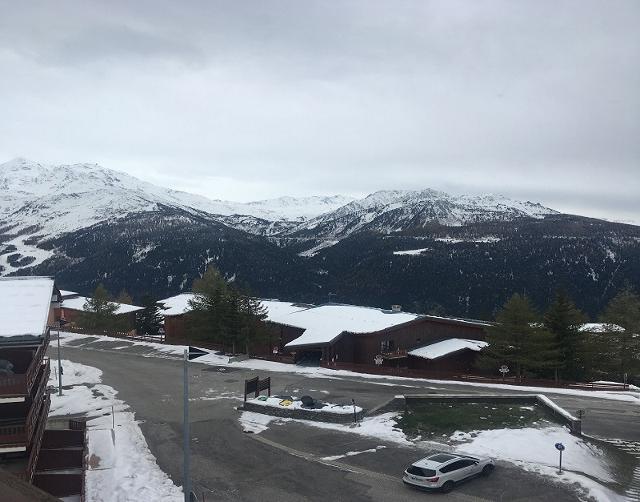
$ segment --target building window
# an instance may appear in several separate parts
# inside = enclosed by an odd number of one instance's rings
[[[385,340],[381,341],[381,353],[390,352],[391,352],[395,349],[395,345],[394,340]]]

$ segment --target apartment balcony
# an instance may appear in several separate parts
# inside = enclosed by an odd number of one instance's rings
[[[14,347],[4,347],[0,348],[0,360],[8,360],[13,366],[11,374],[0,374],[0,404],[3,398],[17,397],[16,398],[29,396],[41,370],[45,356],[49,341],[49,334],[47,334],[42,343],[38,346],[34,348]]]
[[[42,422],[46,422],[49,403],[49,397],[46,391],[50,371],[48,358],[40,366],[40,370],[37,374],[33,384],[30,395],[20,398],[0,398],[0,454],[26,452]]]

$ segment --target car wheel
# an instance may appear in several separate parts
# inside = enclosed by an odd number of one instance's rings
[[[494,466],[489,464],[489,465],[484,466],[482,470],[482,475],[486,477],[490,475],[492,472],[494,468]]]
[[[443,493],[448,493],[453,489],[454,485],[453,481],[448,481],[443,484],[441,489]]]

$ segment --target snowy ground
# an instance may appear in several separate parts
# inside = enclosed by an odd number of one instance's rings
[[[98,369],[63,359],[63,395],[51,394],[50,418],[68,415],[76,416],[83,415],[88,417],[87,426],[87,470],[85,474],[86,502],[165,501],[183,501],[183,493],[158,466],[135,419],[134,415],[123,401],[116,398],[117,391],[111,387],[100,383],[102,372]],[[49,384],[57,387],[57,371],[52,371]],[[111,414],[112,408],[116,414]]]
[[[442,380],[407,378],[398,376],[365,374],[349,371],[315,367],[307,367],[256,359],[248,359],[243,361],[229,362],[229,357],[210,353],[197,359],[196,362],[215,366],[224,366],[276,372],[294,373],[315,378],[330,378],[339,379],[345,377],[364,377],[371,381],[390,380],[396,382],[413,382],[417,380],[424,383],[442,383]],[[550,388],[527,386],[516,386],[505,384],[492,384],[446,380],[446,384],[478,387],[492,389],[502,389],[535,393],[549,393],[634,402],[640,406],[640,392],[633,389],[629,391],[590,391],[574,389]],[[148,348],[148,357],[181,357],[186,346],[178,345],[168,345],[152,342],[132,341],[102,336],[98,337],[81,334],[61,332],[61,346],[71,343],[80,342],[85,338],[88,344],[92,338],[99,342],[107,341],[123,344],[116,349],[123,349],[129,346],[136,346]]]

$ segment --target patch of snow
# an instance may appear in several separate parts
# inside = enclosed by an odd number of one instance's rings
[[[290,419],[287,419],[255,412],[243,411],[239,418],[239,420],[244,432],[259,433],[267,430],[270,423],[276,421],[286,421]]]
[[[425,359],[432,360],[463,350],[479,351],[488,346],[487,342],[476,340],[455,338],[451,338],[409,351],[409,355]]]
[[[322,250],[333,246],[339,242],[338,240],[328,240],[318,244],[311,248],[302,252],[298,253],[298,256],[309,258],[314,256]]]
[[[419,255],[426,251],[430,251],[430,248],[422,248],[420,249],[405,250],[399,251],[394,251],[393,254],[402,256],[403,255],[408,255],[412,256]]]
[[[606,323],[584,323],[577,329],[582,332],[596,333],[617,332],[622,332],[626,330],[619,325]]]
[[[365,453],[375,453],[381,449],[387,448],[383,445],[379,445],[374,448],[358,451],[349,451],[343,454],[339,455],[323,457],[322,460],[329,461],[333,461],[353,456],[359,455]]]

